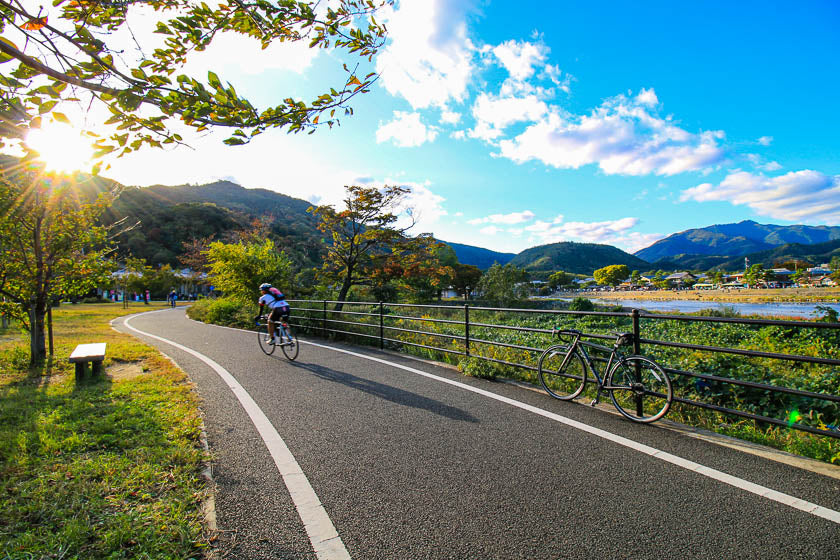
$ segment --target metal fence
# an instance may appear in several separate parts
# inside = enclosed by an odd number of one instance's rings
[[[517,323],[516,317],[538,316],[556,318],[563,316],[599,318],[612,320],[608,327],[633,333],[633,353],[649,354],[657,348],[735,356],[743,360],[755,358],[780,363],[816,364],[829,367],[840,366],[840,359],[762,351],[721,346],[691,344],[645,337],[645,326],[648,322],[671,321],[683,323],[734,324],[750,327],[774,327],[796,329],[829,329],[840,336],[840,323],[652,314],[637,310],[608,312],[501,308],[464,305],[430,305],[365,302],[341,302],[325,300],[289,300],[293,305],[293,324],[310,334],[356,338],[379,347],[423,349],[451,359],[474,359],[535,372],[538,355],[552,342],[545,335],[553,334],[553,329],[483,322],[476,315],[494,316],[505,315],[509,323]],[[840,439],[840,388],[836,385],[819,392],[683,369],[652,355],[675,380],[675,402],[725,414]],[[820,408],[828,411],[828,420],[816,426],[799,423],[795,417],[776,418],[680,395],[680,387],[687,387],[687,381],[693,388],[714,386],[740,388],[759,401],[763,395],[782,396],[806,403],[804,409]],[[529,364],[483,355],[486,348],[503,348],[515,354],[530,356]],[[541,336],[541,347],[501,340],[505,333],[524,333],[532,340]],[[590,332],[583,335],[588,338],[614,340],[613,334]],[[406,328],[413,324],[429,325],[422,328]],[[423,316],[411,315],[412,311]]]

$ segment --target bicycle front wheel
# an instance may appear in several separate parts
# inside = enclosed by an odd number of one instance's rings
[[[294,335],[291,326],[287,324],[282,329],[282,344],[281,348],[286,358],[291,361],[295,360],[298,355],[299,349],[299,345],[298,341]]]
[[[257,333],[258,337],[258,342],[261,349],[265,354],[270,355],[274,353],[275,347],[271,342],[271,338],[268,333],[267,324],[261,324],[258,329]]]
[[[647,423],[660,419],[669,411],[673,397],[673,390],[671,380],[665,371],[654,361],[642,356],[629,356],[616,363],[610,371],[606,380],[606,387],[617,410],[627,418],[636,422]]]
[[[552,397],[562,400],[571,400],[581,394],[586,384],[586,366],[583,359],[577,351],[570,357],[564,367],[563,362],[569,350],[569,345],[555,345],[546,349],[540,357],[538,365],[538,376],[543,387]]]

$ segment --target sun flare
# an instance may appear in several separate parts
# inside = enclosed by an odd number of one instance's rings
[[[91,144],[78,130],[66,125],[57,124],[43,129],[36,129],[29,132],[26,141],[27,145],[38,152],[42,160],[50,170],[64,173],[76,171],[91,167],[91,162],[93,151]]]

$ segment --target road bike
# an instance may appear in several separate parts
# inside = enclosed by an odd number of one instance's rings
[[[591,372],[597,383],[597,390],[590,406],[595,406],[604,392],[608,393],[616,409],[625,417],[636,422],[647,423],[656,421],[667,414],[673,399],[673,391],[671,379],[661,366],[649,358],[639,355],[624,355],[619,352],[619,347],[633,343],[633,333],[615,333],[616,339],[612,348],[587,341],[581,340],[582,332],[570,329],[554,329],[554,333],[563,343],[551,346],[545,350],[539,358],[538,373],[542,386],[552,397],[562,400],[572,400],[583,393],[587,383],[587,370]],[[593,359],[586,348],[609,354],[609,359]],[[595,361],[606,361],[603,379],[596,366]]]
[[[286,358],[291,361],[295,360],[299,352],[299,342],[295,336],[291,327],[283,318],[279,321],[271,321],[270,315],[262,315],[257,323],[258,328],[257,330],[259,346],[265,354],[271,355],[279,345]],[[269,321],[274,324],[275,338],[280,341],[272,345],[268,327]]]

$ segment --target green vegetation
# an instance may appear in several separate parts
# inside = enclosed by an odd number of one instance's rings
[[[483,298],[492,304],[502,307],[507,307],[528,297],[527,273],[522,270],[509,263],[503,266],[495,264],[488,269],[480,279],[478,285],[479,291],[483,294]]]
[[[149,346],[110,328],[108,319],[149,307],[122,308],[122,304],[62,306],[54,311],[56,358],[42,367],[27,371],[26,344],[19,332],[4,332],[0,345],[0,549],[6,558],[184,558],[201,556],[208,543],[202,527],[201,506],[207,490],[199,471],[205,458],[199,443],[201,424],[197,400],[183,373]],[[76,387],[67,357],[77,342],[107,341],[106,376]]]
[[[595,270],[593,275],[597,283],[601,285],[617,286],[626,279],[630,277],[630,269],[625,265],[609,265]]]
[[[93,202],[80,201],[74,188],[75,181],[56,174],[46,174],[41,166],[32,165],[28,168],[6,169],[0,178],[0,247],[4,256],[0,260],[0,295],[3,299],[0,311],[18,321],[30,334],[30,364],[40,363],[46,356],[45,328],[48,308],[55,299],[80,296],[108,280],[112,265],[107,259],[113,249],[109,229],[97,225],[98,218],[113,199],[115,193],[103,193]]]

